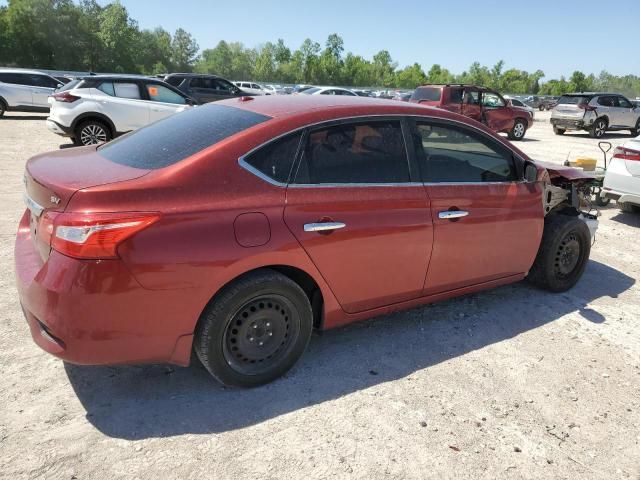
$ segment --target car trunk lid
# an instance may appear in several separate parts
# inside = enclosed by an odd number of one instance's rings
[[[98,154],[95,146],[86,147],[47,153],[33,157],[27,163],[24,176],[25,192],[25,202],[31,213],[31,220],[30,224],[34,243],[44,261],[48,257],[50,250],[48,240],[40,230],[43,218],[48,212],[64,212],[70,200],[76,192],[82,189],[139,178],[147,174],[150,170],[130,167],[113,162]]]
[[[586,109],[591,97],[576,95],[565,95],[560,98],[553,111],[553,118],[559,118],[580,119],[585,115]]]

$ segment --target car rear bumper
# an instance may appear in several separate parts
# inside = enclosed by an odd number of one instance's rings
[[[21,305],[34,342],[45,351],[66,361],[79,364],[113,364],[167,362],[185,366],[189,363],[193,329],[196,319],[186,323],[181,317],[180,306],[184,304],[186,291],[154,291],[145,289],[135,280],[121,260],[77,260],[52,251],[47,261],[43,261],[33,242],[29,225],[30,213],[27,209],[20,223],[15,246],[15,261],[16,281]]]
[[[69,137],[73,135],[72,128],[68,127],[62,125],[47,117],[46,124],[48,129],[52,132],[62,136]]]
[[[569,119],[555,118],[551,118],[550,121],[553,126],[569,130],[578,130],[583,129],[587,127],[587,125],[583,119]]]

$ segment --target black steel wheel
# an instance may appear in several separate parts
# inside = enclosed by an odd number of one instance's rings
[[[581,277],[589,259],[591,244],[591,236],[587,224],[577,216],[572,216],[556,214],[552,214],[546,217],[543,235],[536,259],[527,276],[528,281],[539,287],[555,292],[563,292],[573,287]]]
[[[224,332],[223,351],[225,359],[231,368],[244,375],[257,375],[270,370],[282,360],[289,352],[300,331],[300,320],[291,301],[281,295],[264,295],[251,300],[241,307],[237,313],[231,318]]]
[[[223,384],[232,386],[253,387],[273,381],[288,371],[302,355],[310,339],[313,323],[313,314],[308,296],[300,286],[288,277],[269,269],[261,269],[243,276],[222,289],[213,299],[200,318],[195,334],[194,349],[198,358],[209,372]]]

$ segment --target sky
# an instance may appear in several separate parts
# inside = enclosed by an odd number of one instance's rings
[[[337,32],[344,40],[345,50],[369,58],[379,50],[386,49],[401,67],[417,62],[427,71],[435,62],[455,73],[461,73],[475,61],[491,66],[501,59],[505,61],[505,68],[516,68],[531,71],[542,69],[548,79],[570,74],[575,70],[597,74],[603,69],[617,75],[630,74],[640,75],[640,57],[638,35],[640,31],[640,0],[619,0],[608,4],[591,0],[541,0],[522,2],[463,0],[433,2],[428,0],[309,1],[271,0],[214,1],[196,0],[120,0],[142,28],[162,27],[172,32],[181,27],[193,34],[201,49],[212,48],[221,40],[241,42],[250,48],[282,38],[293,51],[308,37],[324,46],[327,36]],[[100,4],[108,4],[109,0],[98,0]]]

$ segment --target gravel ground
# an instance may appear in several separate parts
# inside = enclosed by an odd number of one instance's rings
[[[45,130],[44,117],[11,113],[0,121],[0,197],[3,207],[0,211],[0,359],[3,371],[0,384],[0,477],[9,479],[202,478],[228,479],[417,478],[640,478],[640,289],[635,280],[640,276],[640,215],[621,214],[614,205],[604,209],[591,259],[581,283],[565,294],[553,295],[521,283],[316,335],[301,362],[283,380],[249,391],[225,389],[211,380],[200,366],[181,368],[164,366],[82,367],[67,365],[39,350],[32,342],[14,290],[13,245],[17,222],[22,212],[22,174],[25,161],[34,154],[57,148],[65,141]],[[562,162],[569,154],[598,156],[596,142],[583,133],[554,137],[545,112],[518,146],[536,158]],[[607,137],[616,145],[626,140],[626,133]]]

